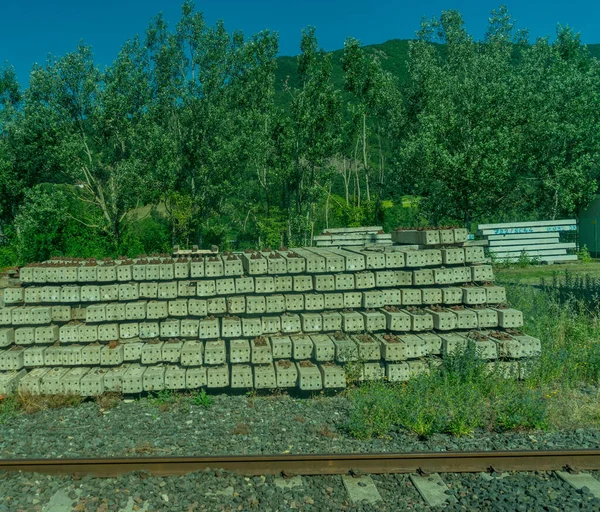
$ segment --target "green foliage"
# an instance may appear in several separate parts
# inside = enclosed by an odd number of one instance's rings
[[[13,396],[7,396],[5,397],[0,397],[0,425],[6,422],[15,416],[19,413],[20,408],[17,397]]]
[[[501,395],[495,397],[493,407],[496,419],[496,425],[497,429],[504,431],[530,429],[544,429],[548,428],[547,408],[545,400],[540,390],[534,390],[521,386],[515,386],[511,393],[505,392]]]
[[[207,409],[211,407],[214,403],[214,399],[209,395],[208,395],[204,389],[203,389],[195,393],[190,396],[190,402],[194,405]]]
[[[582,263],[591,263],[593,260],[589,251],[587,247],[584,243],[583,247],[581,247],[577,253],[578,260]]]

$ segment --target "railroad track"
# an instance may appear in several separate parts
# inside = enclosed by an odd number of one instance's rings
[[[303,454],[228,456],[106,458],[88,459],[81,458],[67,459],[0,459],[0,470],[9,471],[32,472],[47,474],[88,474],[98,477],[114,477],[134,471],[145,471],[158,476],[180,475],[207,469],[221,469],[244,475],[312,475],[414,473],[424,474],[437,473],[459,473],[521,471],[547,471],[564,470],[575,472],[582,470],[600,470],[600,449],[550,451],[542,450],[518,451],[381,453],[359,454]]]

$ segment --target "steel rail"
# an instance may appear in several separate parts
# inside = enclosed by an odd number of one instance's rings
[[[0,459],[0,471],[34,472],[48,474],[89,474],[99,477],[112,477],[135,471],[145,471],[157,476],[179,475],[209,469],[216,470],[225,470],[245,475],[273,474],[278,475],[306,475],[406,473],[425,473],[508,471],[545,471],[569,469],[574,470],[600,470],[600,449],[550,451],[546,450],[512,451],[388,453],[272,455],[177,457],[94,458],[50,459]]]

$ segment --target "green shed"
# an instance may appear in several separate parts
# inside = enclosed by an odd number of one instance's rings
[[[586,209],[580,212],[578,219],[579,223],[579,247],[587,246],[588,249],[592,256],[597,257],[600,255],[600,195],[596,195],[594,199]]]

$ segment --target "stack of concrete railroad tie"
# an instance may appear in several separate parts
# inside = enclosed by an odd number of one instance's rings
[[[164,389],[227,388],[299,388],[305,391],[346,386],[345,364],[351,362],[364,379],[405,380],[430,368],[444,352],[452,353],[473,339],[483,358],[500,362],[506,373],[519,372],[519,360],[539,354],[539,341],[516,331],[522,324],[522,313],[505,306],[505,289],[493,285],[492,267],[484,263],[483,248],[453,245],[444,248],[412,250],[390,245],[377,250],[304,248],[174,259],[162,256],[146,259],[107,261],[54,260],[21,268],[20,285],[4,289],[4,305],[0,310],[0,392],[63,393],[94,395],[107,391],[130,393]],[[460,230],[455,230],[453,241],[467,236]]]

